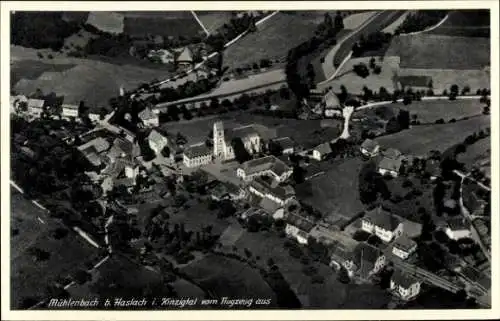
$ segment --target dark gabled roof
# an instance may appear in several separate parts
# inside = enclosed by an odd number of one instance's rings
[[[402,153],[398,150],[394,148],[389,148],[384,151],[383,152],[384,157],[396,160],[402,156]]]
[[[409,275],[405,273],[400,270],[396,269],[393,274],[391,278],[391,279],[395,284],[400,286],[406,289],[410,288],[411,286],[419,281],[410,275]]]
[[[315,147],[314,150],[318,151],[321,154],[328,154],[332,153],[332,151],[331,147],[329,143],[324,143]]]
[[[282,200],[286,200],[286,199],[295,195],[295,190],[289,185],[278,185],[274,186],[263,179],[257,176],[250,184],[255,189],[264,193],[268,193]]]
[[[291,138],[287,137],[280,137],[282,138],[277,138],[272,141],[274,142],[280,146],[283,150],[291,148],[294,148],[295,144],[295,143]]]
[[[383,255],[381,251],[378,249],[365,243],[361,242],[356,247],[353,252],[351,256],[351,260],[353,261],[356,266],[360,267],[362,262],[364,266],[365,265],[371,266],[370,270],[371,270],[379,257]]]
[[[250,160],[242,164],[241,168],[244,170],[246,175],[250,175],[253,173],[269,170],[278,176],[279,176],[292,169],[279,159],[274,156],[266,156],[261,158]]]
[[[466,221],[462,218],[452,218],[454,219],[450,219],[447,223],[451,230],[469,230],[470,228],[469,224],[465,222]]]
[[[361,147],[369,152],[373,152],[379,145],[376,141],[369,139],[364,139],[366,140],[362,143]]]
[[[398,172],[399,172],[400,169],[402,164],[402,157],[396,158],[396,159],[385,157],[383,157],[379,164],[379,168],[382,169]]]
[[[295,214],[289,213],[285,219],[285,220],[288,224],[292,225],[305,232],[308,233],[312,230],[315,225],[316,224],[312,221],[304,217]]]
[[[387,211],[381,207],[377,207],[372,210],[367,212],[363,218],[363,220],[373,223],[377,226],[389,231],[394,231],[401,222],[398,218]]]
[[[405,235],[401,235],[394,243],[394,247],[395,247],[404,251],[408,251],[414,247],[416,246],[416,242],[411,239]]]
[[[209,148],[203,143],[204,144],[193,145],[189,146],[184,152],[185,155],[189,158],[193,158],[210,155],[212,154],[212,150]]]

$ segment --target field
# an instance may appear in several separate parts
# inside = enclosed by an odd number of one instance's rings
[[[483,163],[488,166],[490,166],[491,148],[491,141],[490,137],[485,139],[478,140],[478,141],[471,145],[467,146],[466,152],[458,155],[457,159],[461,162],[465,164],[466,168],[470,170],[474,166],[479,165]]]
[[[356,13],[348,16],[344,18],[343,22],[344,24],[344,28],[348,30],[355,29],[356,29],[366,21],[368,20],[375,15],[376,11],[364,11],[366,12]]]
[[[490,15],[489,10],[480,9],[478,10],[457,10],[450,12],[446,21],[437,28],[429,32],[431,34],[454,36],[479,37],[490,37]]]
[[[11,197],[11,225],[12,233],[19,233],[11,237],[11,304],[13,308],[26,308],[45,298],[47,287],[63,277],[67,277],[80,268],[84,268],[86,263],[94,260],[97,256],[97,250],[71,231],[64,238],[57,240],[52,235],[56,228],[66,228],[49,218],[47,214],[27,200],[20,194],[13,191]],[[35,261],[29,250],[33,248],[37,248],[49,253],[49,259],[42,261]],[[41,218],[45,223],[40,222],[37,217]]]
[[[354,66],[360,63],[365,63],[368,67],[371,57],[358,58],[350,59],[342,68],[342,69],[334,80],[327,84],[332,87],[335,92],[340,92],[340,88],[343,84],[351,94],[355,95],[363,93],[363,88],[365,85],[368,89],[379,91],[380,87],[385,87],[388,92],[393,92],[394,88],[394,74],[398,74],[400,57],[390,56],[385,56],[381,62],[379,57],[374,57],[377,65],[381,66],[381,73],[377,75],[370,70],[370,75],[365,78],[360,77],[352,71]]]
[[[211,33],[215,32],[219,28],[230,21],[232,15],[232,11],[196,11],[197,16],[202,22],[206,29]]]
[[[53,59],[44,58],[39,60],[35,50],[15,46],[11,48],[11,58],[12,78],[18,80],[12,89],[21,94],[29,95],[39,88],[46,94],[52,92],[65,96],[65,103],[72,104],[77,104],[82,100],[90,107],[108,106],[108,102],[110,98],[118,96],[120,85],[126,90],[136,89],[142,82],[149,82],[156,78],[160,79],[169,75],[165,71],[139,67],[130,65],[117,65],[94,60],[65,57],[55,53]],[[29,78],[38,75],[36,79]],[[39,70],[34,74],[32,70]]]
[[[452,119],[456,119],[457,120],[466,117],[470,117],[482,114],[482,105],[475,99],[463,99],[455,101],[451,101],[442,99],[444,100],[414,101],[409,105],[404,105],[403,103],[387,104],[387,105],[372,109],[371,111],[360,111],[360,113],[371,113],[378,110],[388,108],[392,109],[392,113],[389,113],[385,116],[382,115],[382,119],[388,121],[391,117],[396,115],[402,109],[406,110],[410,112],[410,116],[413,120],[413,115],[417,115],[417,120],[423,124],[428,123],[434,123],[437,119],[442,119],[446,122]]]
[[[182,37],[190,37],[204,34],[203,30],[190,11],[168,11],[166,12],[128,12],[122,13],[124,17],[124,33],[133,36],[157,35],[170,36],[175,38]]]
[[[404,13],[396,20],[391,24],[382,30],[382,32],[387,33],[394,34],[395,30],[404,22],[406,18],[411,12],[412,11],[407,11]]]
[[[214,255],[210,255],[182,269],[182,272],[186,274],[207,290],[211,292],[218,298],[226,297],[235,298],[247,298],[252,297],[265,299],[270,298],[273,303],[277,301],[272,290],[269,286],[262,278],[259,272],[251,268],[244,263],[222,256]]]
[[[422,89],[427,90],[427,85],[422,85],[424,79],[428,80],[432,78],[433,86],[433,90],[435,94],[441,94],[445,89],[449,92],[451,84],[457,84],[461,88],[468,85],[473,93],[478,89],[486,88],[490,88],[490,72],[488,68],[482,70],[434,69],[402,68],[399,71],[400,82],[415,89]]]
[[[416,126],[410,129],[394,134],[376,138],[376,141],[383,147],[390,147],[398,149],[404,153],[417,156],[420,155],[426,155],[432,150],[438,150],[442,152],[448,148],[463,141],[468,135],[490,126],[490,117],[482,115],[465,120],[439,125],[428,125]]]
[[[429,69],[445,69],[468,70],[482,69],[490,65],[490,48],[489,39],[468,37],[454,37],[438,35],[419,34],[417,35],[407,35],[396,37],[392,40],[391,44],[386,54],[388,56],[400,56],[401,60],[400,68]]]
[[[247,35],[225,50],[224,55],[224,65],[232,69],[248,64],[259,63],[261,59],[277,59],[286,57],[288,50],[307,40],[314,35],[317,23],[309,22],[298,19],[292,14],[280,12],[262,24],[257,27],[257,31]]]
[[[121,34],[124,30],[124,15],[114,12],[98,11],[94,11],[89,13],[86,23],[93,26],[99,30],[113,34]]]
[[[312,206],[322,212],[323,216],[329,221],[334,222],[340,219],[349,219],[365,208],[359,199],[358,194],[358,175],[363,163],[360,159],[344,160],[334,161],[336,166],[324,174],[310,180],[298,186],[296,190],[298,199]]]

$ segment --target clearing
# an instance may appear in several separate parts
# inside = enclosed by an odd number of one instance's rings
[[[13,72],[13,79],[18,80],[12,89],[21,94],[29,95],[39,88],[46,94],[52,92],[65,96],[65,104],[77,104],[82,100],[91,108],[107,107],[110,98],[118,96],[120,85],[126,90],[136,89],[141,83],[153,81],[153,79],[167,77],[168,73],[164,71],[128,65],[117,65],[94,60],[66,57],[61,54],[53,53],[54,58],[49,60],[45,54],[43,59],[37,58],[37,50],[15,46],[11,46],[11,64]]]
[[[195,11],[196,14],[210,33],[212,33],[216,31],[226,23],[230,23],[229,22],[234,12],[229,11]]]
[[[11,228],[12,232],[11,245],[11,308],[28,308],[47,296],[47,287],[70,276],[79,268],[85,268],[87,263],[96,261],[98,252],[96,248],[92,246],[63,225],[50,218],[47,214],[17,192],[12,189],[11,200]],[[56,229],[66,230],[68,234],[60,239],[54,238],[53,234]],[[38,249],[49,258],[37,261],[32,251]],[[45,223],[38,220],[39,216]]]
[[[190,11],[166,11],[156,12],[152,11],[150,12],[125,12],[121,13],[124,17],[124,27],[123,32],[129,35],[134,36],[156,35],[171,36],[175,38],[184,37],[191,37],[205,34],[201,27]]]
[[[298,199],[320,211],[327,220],[333,223],[339,220],[348,220],[365,208],[359,199],[358,184],[358,177],[363,164],[362,159],[356,158],[357,159],[337,160],[332,161],[336,166],[323,174],[316,177],[296,187]]]
[[[418,35],[402,35],[394,38],[386,54],[388,56],[400,56],[401,59],[400,68],[429,69],[446,69],[467,70],[482,69],[490,65],[490,46],[489,39],[483,38],[442,36],[443,35],[416,34]]]
[[[105,11],[93,11],[88,13],[88,17],[86,23],[102,31],[113,34],[121,34],[124,30],[124,16],[120,13]]]
[[[488,138],[478,140],[478,141],[471,145],[466,146],[466,152],[458,154],[457,160],[465,164],[466,168],[470,170],[473,166],[484,167],[490,167],[491,147],[491,141],[490,137],[486,137]]]
[[[417,156],[425,156],[432,150],[444,151],[448,148],[463,141],[467,136],[474,132],[490,127],[490,116],[482,115],[465,120],[439,125],[430,125],[414,126],[413,128],[389,135],[376,138],[375,140],[382,146],[395,148],[406,154]]]
[[[280,12],[265,22],[259,25],[254,33],[250,33],[225,50],[224,53],[224,65],[232,69],[255,63],[259,63],[261,59],[280,59],[287,56],[288,50],[311,38],[316,30],[317,23],[305,21],[297,18],[294,14],[285,12]]]
[[[421,122],[421,124],[432,123],[439,119],[442,119],[447,122],[453,119],[458,120],[463,118],[481,115],[483,107],[481,103],[475,99],[464,99],[453,101],[446,99],[436,100],[414,101],[410,105],[405,105],[401,102],[397,103],[391,103],[375,108],[359,111],[357,115],[371,115],[375,114],[384,121],[388,121],[392,117],[397,115],[400,110],[406,110],[410,112],[411,119],[413,119],[413,114],[417,116],[417,120]],[[391,113],[386,111],[387,108],[392,109]]]
[[[490,14],[489,10],[483,9],[476,10],[455,10],[450,12],[446,21],[437,28],[427,33],[432,34],[454,36],[477,37],[490,37]]]
[[[199,261],[193,263],[181,270],[204,288],[212,293],[218,298],[226,297],[235,298],[242,298],[254,297],[265,299],[271,299],[271,306],[276,306],[276,300],[275,295],[268,284],[264,281],[259,272],[251,268],[245,263],[219,255],[209,255]]]

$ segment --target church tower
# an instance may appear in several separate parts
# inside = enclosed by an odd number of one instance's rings
[[[213,132],[213,142],[214,152],[213,150],[214,156],[218,159],[225,159],[226,150],[224,132],[223,122],[222,121],[218,121],[214,123]]]

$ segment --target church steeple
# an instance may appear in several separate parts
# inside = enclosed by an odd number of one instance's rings
[[[223,122],[222,121],[218,121],[214,123],[213,132],[213,144],[214,150],[213,152],[215,157],[219,159],[225,159],[226,150],[225,141]]]

